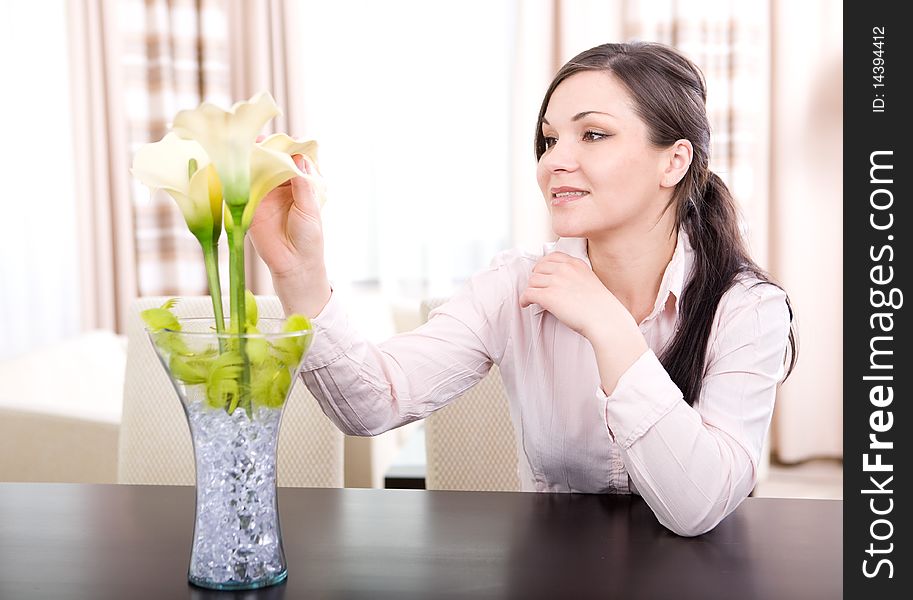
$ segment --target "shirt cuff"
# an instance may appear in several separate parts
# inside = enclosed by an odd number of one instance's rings
[[[357,336],[356,332],[350,324],[347,312],[335,293],[331,292],[330,298],[321,312],[311,320],[314,331],[312,341],[301,367],[301,371],[312,371],[326,366],[333,363],[345,354],[352,346]]]
[[[652,350],[647,350],[621,376],[611,396],[606,396],[600,386],[597,393],[599,399],[605,402],[605,418],[607,427],[614,440],[625,449],[629,447],[663,417],[683,401],[683,394],[672,380]]]

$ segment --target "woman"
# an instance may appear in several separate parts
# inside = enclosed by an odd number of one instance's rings
[[[331,291],[324,265],[319,203],[323,183],[314,165],[304,158],[300,164],[307,174],[274,191],[261,204],[250,232],[257,250],[270,268],[276,291],[286,311],[311,315],[317,334],[303,368],[304,380],[330,419],[349,435],[374,435],[429,415],[484,377],[493,363],[499,364],[517,437],[522,489],[542,491],[639,493],[664,525],[680,535],[694,536],[712,529],[752,491],[779,380],[795,361],[788,297],[749,258],[739,231],[734,201],[722,181],[709,170],[710,131],[705,111],[705,88],[700,70],[674,50],[657,44],[606,44],[584,52],[561,68],[544,97],[536,129],[537,178],[559,239],[539,257],[512,250],[501,254],[418,329],[374,346],[353,330]]]

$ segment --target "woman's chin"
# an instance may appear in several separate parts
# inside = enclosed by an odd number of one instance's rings
[[[586,237],[586,229],[572,224],[553,221],[552,224],[552,231],[556,236],[564,238],[571,238]]]

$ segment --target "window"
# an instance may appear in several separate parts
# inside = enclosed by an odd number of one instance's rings
[[[300,45],[308,58],[303,78],[307,131],[290,133],[319,140],[321,169],[327,182],[329,199],[324,211],[327,264],[334,285],[377,284],[385,295],[412,298],[447,294],[510,244],[510,63],[512,40],[511,3],[475,0],[453,3],[349,1],[343,2],[305,2],[299,13]]]
[[[0,170],[4,183],[0,206],[3,233],[0,237],[0,360],[18,355],[45,344],[79,333],[81,329],[80,316],[74,182],[72,169],[73,153],[68,65],[67,13],[64,0],[50,2],[0,2],[0,79],[4,84],[4,92],[0,100],[0,114],[4,115],[5,144],[0,152]]]

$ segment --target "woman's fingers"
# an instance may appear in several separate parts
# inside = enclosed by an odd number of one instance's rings
[[[292,179],[291,185],[294,204],[300,209],[309,214],[317,214],[319,211],[319,200],[314,180],[309,177],[297,177]]]
[[[320,175],[320,172],[316,164],[309,156],[302,154],[294,154],[292,157],[299,169],[306,174],[311,175]]]
[[[536,295],[531,289],[527,288],[521,295],[519,299],[521,309],[522,308],[526,308],[532,304],[536,303]]]
[[[295,206],[305,214],[318,218],[324,201],[325,193],[323,181],[318,175],[313,175],[306,170],[313,169],[313,163],[308,168],[308,158],[296,155],[295,159],[300,169],[304,170],[306,175],[291,178],[291,190]]]
[[[551,282],[551,278],[548,274],[538,273],[533,273],[530,277],[528,281],[528,287],[535,288],[543,288],[548,286]]]
[[[591,269],[585,261],[562,253],[555,252],[546,256],[539,260],[533,268],[531,272],[546,275],[553,275],[567,278],[575,276],[575,273],[585,273]]]

